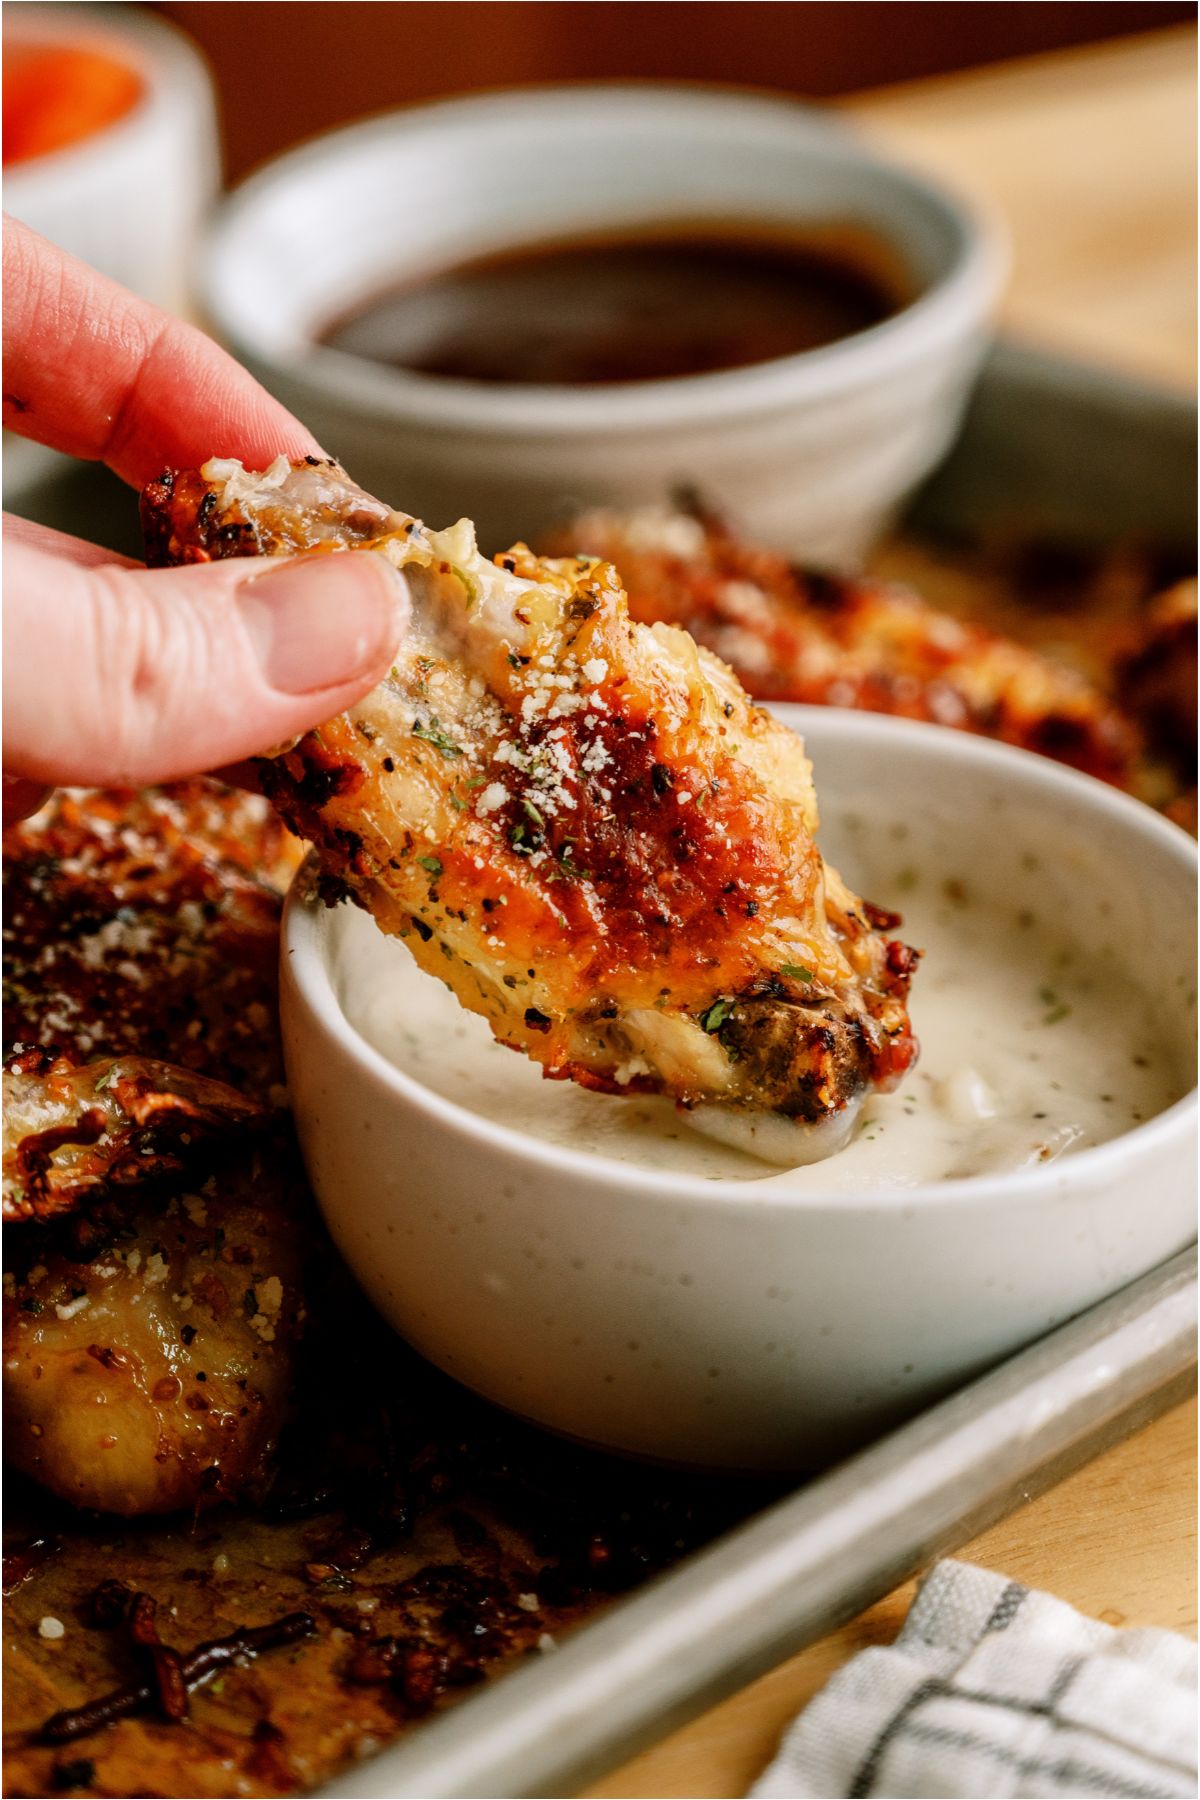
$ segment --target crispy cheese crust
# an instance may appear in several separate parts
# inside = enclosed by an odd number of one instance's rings
[[[147,1056],[232,1085],[266,1101],[281,1089],[282,1067],[274,1009],[279,897],[300,857],[300,847],[263,799],[198,781],[145,792],[56,793],[42,811],[5,834],[4,1042],[6,1059],[36,1048],[79,1064],[115,1056]]]

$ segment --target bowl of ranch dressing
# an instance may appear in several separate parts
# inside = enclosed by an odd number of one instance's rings
[[[373,1302],[422,1353],[481,1394],[556,1431],[643,1457],[712,1468],[796,1468],[840,1454],[1173,1254],[1194,1236],[1195,847],[1181,831],[1129,798],[1038,756],[929,725],[851,712],[782,706],[774,710],[803,734],[815,767],[823,852],[857,890],[904,915],[900,936],[923,952],[910,1003],[922,1056],[896,1093],[869,1099],[845,1148],[823,1161],[791,1170],[695,1130],[667,1099],[602,1095],[543,1078],[352,906],[326,911],[301,876],[287,905],[281,1002],[292,1100],[310,1176],[333,1236]]]

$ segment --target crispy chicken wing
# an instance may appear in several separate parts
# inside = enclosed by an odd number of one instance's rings
[[[85,1264],[65,1255],[46,1234],[24,1227],[4,1285],[5,1452],[15,1466],[74,1504],[127,1515],[166,1512],[239,1493],[260,1480],[286,1414],[294,1343],[302,1311],[296,1219],[275,1159],[247,1154],[239,1166],[134,1214],[117,1238]]]
[[[821,860],[810,767],[799,739],[750,702],[728,668],[673,627],[631,622],[615,571],[587,556],[544,562],[521,546],[490,564],[478,552],[468,523],[438,534],[362,493],[335,464],[279,462],[262,475],[222,460],[151,483],[142,500],[149,561],[166,564],[234,555],[375,548],[407,572],[415,617],[390,677],[359,705],[262,765],[262,783],[292,826],[318,846],[324,867],[507,1042],[542,1063],[546,1073],[607,1091],[665,1092],[682,1103],[844,1127],[867,1088],[893,1085],[916,1055],[904,1002],[915,956],[882,933],[896,921],[870,911]],[[788,1155],[803,1156],[792,1131]]]
[[[1150,746],[1164,759],[1180,782],[1191,788],[1195,785],[1197,748],[1197,585],[1194,580],[1179,582],[1155,598],[1144,617],[1139,620],[1134,639],[1117,661],[1116,674],[1119,695],[1141,723]]]
[[[258,1482],[287,1412],[302,1294],[303,1203],[281,1128],[267,1132],[283,1086],[274,1007],[280,884],[296,861],[296,848],[262,799],[195,782],[148,794],[59,794],[40,814],[5,835],[6,928],[4,1150],[5,1249],[4,1406],[8,1454],[22,1470],[76,1504],[129,1514],[170,1510],[228,1496]]]
[[[282,1100],[282,1070],[275,1006],[279,897],[299,859],[300,847],[264,799],[196,780],[150,791],[57,792],[43,810],[5,835],[4,1045],[6,1059],[37,1047],[80,1063],[116,1056],[145,1056],[221,1080],[263,1100]]]
[[[739,540],[722,522],[705,513],[648,509],[628,514],[597,512],[584,515],[555,536],[549,547],[598,554],[615,563],[628,589],[631,616],[643,621],[663,620],[681,627],[730,664],[756,698],[843,706],[908,716],[991,736],[1055,758],[1118,785],[1128,785],[1137,737],[1119,711],[1081,676],[1031,649],[939,610],[905,588],[866,578],[823,574],[790,564],[781,554]]]
[[[205,1147],[263,1123],[266,1109],[222,1083],[145,1058],[105,1059],[79,1066],[35,1050],[18,1057],[5,1074],[3,1133],[3,1215],[5,1220],[46,1219],[82,1206],[117,1189],[143,1189],[193,1167]]]

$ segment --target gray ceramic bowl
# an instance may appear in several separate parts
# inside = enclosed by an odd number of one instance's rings
[[[800,557],[852,559],[950,445],[980,361],[1005,262],[995,231],[959,198],[883,159],[834,117],[782,100],[695,88],[583,86],[480,96],[395,112],[320,139],[264,168],[225,204],[208,245],[203,292],[214,324],[234,349],[369,487],[438,526],[469,514],[487,550],[500,548],[584,504],[645,505],[685,482],[712,496],[753,533]],[[828,347],[725,373],[604,387],[483,385],[384,368],[319,344],[318,333],[345,309],[400,280],[468,258],[549,238],[673,221],[733,221],[779,227],[848,222],[881,236],[906,263],[916,298],[885,322]]]

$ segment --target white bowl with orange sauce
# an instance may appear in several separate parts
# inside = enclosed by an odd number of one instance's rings
[[[727,509],[753,534],[807,558],[853,558],[951,443],[982,354],[1006,259],[994,229],[970,205],[882,157],[832,115],[780,98],[663,84],[577,85],[480,95],[390,113],[316,140],[265,167],[223,206],[208,249],[204,294],[217,332],[370,488],[436,524],[471,515],[488,551],[535,532],[582,505],[646,505],[688,485]],[[814,348],[659,378],[579,381],[462,376],[370,359],[328,341],[337,321],[385,291],[541,245],[690,232],[835,240],[896,269],[901,288],[885,317]]]

